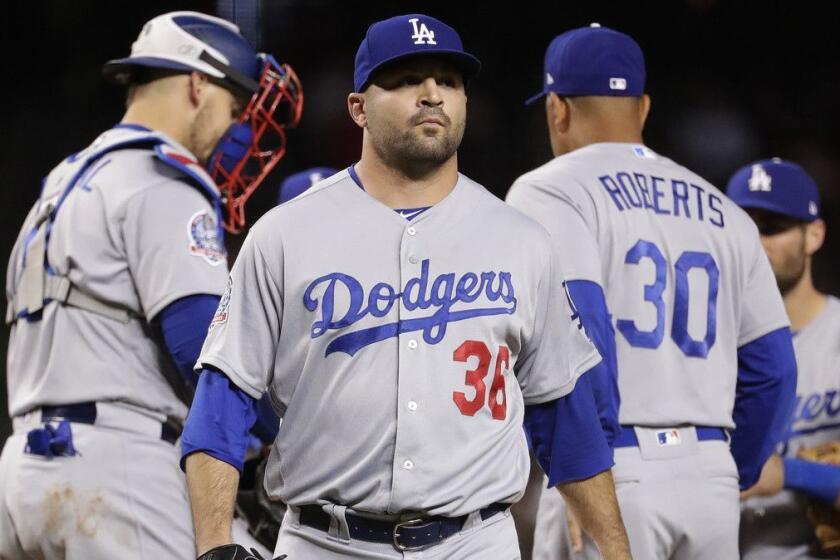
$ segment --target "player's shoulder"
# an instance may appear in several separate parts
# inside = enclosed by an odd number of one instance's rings
[[[259,238],[266,237],[276,238],[282,235],[285,230],[306,227],[319,220],[328,220],[327,215],[334,211],[343,212],[348,211],[347,202],[348,195],[352,194],[352,189],[359,190],[346,168],[333,175],[313,184],[310,188],[294,198],[269,210],[258,219],[251,228],[251,234]]]
[[[582,165],[580,164],[579,150],[565,155],[558,156],[531,170],[519,176],[513,183],[511,190],[531,187],[541,189],[557,190],[561,189],[574,179]]]
[[[593,170],[604,170],[622,156],[621,144],[592,144],[556,157],[521,175],[514,181],[506,197],[509,202],[516,204],[532,197],[528,196],[539,192],[538,200],[543,200],[544,196],[578,200],[591,198]]]
[[[825,316],[831,320],[835,324],[838,329],[840,329],[840,298],[830,294],[827,295],[826,306],[824,312]]]
[[[218,188],[204,168],[186,148],[162,132],[143,129],[129,125],[121,125],[103,132],[85,149],[67,158],[52,172],[62,174],[69,169],[74,176],[78,171],[78,181],[88,190],[99,189],[106,198],[124,198],[133,196],[146,190],[195,188],[209,197],[219,197]]]
[[[531,242],[544,243],[548,244],[550,235],[541,224],[518,209],[506,203],[490,192],[484,186],[461,174],[459,180],[463,182],[464,195],[470,199],[468,207],[469,214],[484,223],[492,223],[494,228],[504,230],[524,243]]]
[[[736,204],[719,188],[699,173],[674,160],[655,152],[649,148],[643,146],[644,150],[640,156],[650,160],[651,170],[656,172],[668,179],[681,181],[693,188],[700,189],[718,200],[724,215],[727,229],[737,228],[742,233],[757,234],[757,228],[745,210]],[[738,236],[729,236],[736,241],[742,241]]]

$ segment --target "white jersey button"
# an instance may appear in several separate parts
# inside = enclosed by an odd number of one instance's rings
[[[416,256],[412,255],[409,258],[409,262],[412,264],[416,264],[420,261],[419,260]]]
[[[413,236],[417,233],[416,232],[415,228],[411,227],[408,227],[406,231],[409,235]]]
[[[417,341],[414,339],[412,339],[408,341],[408,345],[409,349],[416,349],[418,345]]]
[[[405,460],[403,463],[403,468],[407,470],[411,470],[413,468],[414,464],[411,460]]]
[[[418,407],[417,403],[414,401],[410,401],[407,403],[407,407],[409,411],[416,411]]]

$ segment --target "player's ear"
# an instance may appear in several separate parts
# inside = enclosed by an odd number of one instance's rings
[[[355,92],[348,95],[348,110],[351,117],[356,124],[361,128],[365,128],[367,123],[365,103],[365,93],[355,93]]]
[[[822,247],[825,237],[826,228],[825,223],[822,219],[818,219],[806,225],[805,234],[805,250],[807,255],[810,256],[817,252]]]
[[[643,94],[640,99],[639,107],[640,127],[643,129],[650,110],[651,104],[651,100],[648,94]]]
[[[546,113],[549,126],[552,130],[565,133],[568,129],[570,125],[570,113],[568,101],[554,93],[549,93],[546,97]]]
[[[199,72],[194,71],[189,74],[189,93],[190,101],[194,107],[198,107],[201,103],[206,91],[209,82],[207,76]]]

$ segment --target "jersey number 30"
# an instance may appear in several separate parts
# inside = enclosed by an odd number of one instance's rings
[[[681,254],[674,265],[676,286],[674,292],[673,318],[671,328],[671,338],[686,356],[702,358],[706,358],[716,339],[716,304],[719,281],[719,270],[711,253],[687,251]],[[655,282],[644,287],[644,299],[656,307],[656,324],[653,330],[647,331],[638,329],[634,320],[618,319],[616,326],[630,345],[636,347],[654,349],[660,346],[664,337],[665,315],[665,303],[662,296],[666,287],[667,269],[668,265],[659,248],[652,242],[640,240],[626,253],[625,264],[638,265],[643,258],[650,259],[655,266]],[[692,269],[704,270],[708,277],[706,332],[702,340],[694,340],[688,332],[689,304],[690,300],[688,274]]]
[[[475,393],[471,399],[463,392],[453,392],[453,401],[463,415],[474,416],[485,404],[487,396],[487,389],[484,381],[488,374],[492,356],[490,351],[484,342],[472,340],[466,340],[453,352],[453,361],[466,363],[472,357],[478,358],[477,368],[466,371],[465,384],[473,388]],[[500,346],[495,365],[495,371],[489,393],[489,406],[493,420],[504,420],[506,416],[506,397],[504,371],[509,365],[509,349],[505,346]]]

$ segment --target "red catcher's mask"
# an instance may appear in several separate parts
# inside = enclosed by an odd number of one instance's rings
[[[226,133],[220,141],[208,164],[210,173],[220,190],[225,209],[223,225],[228,232],[240,233],[245,225],[244,207],[250,197],[286,153],[286,130],[297,125],[301,118],[304,96],[299,79],[290,66],[278,64],[271,55],[260,55],[265,62],[258,91],[254,93],[238,121]]]

